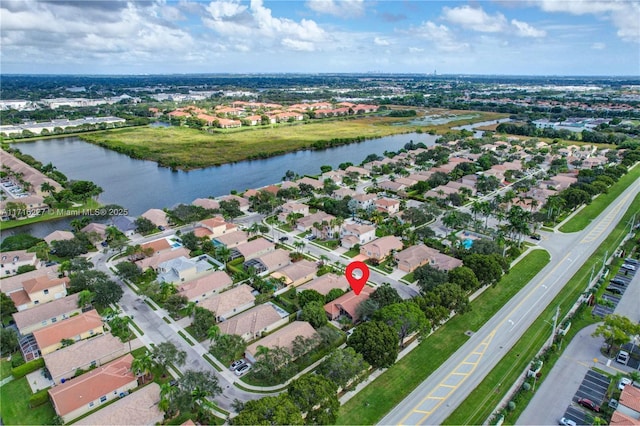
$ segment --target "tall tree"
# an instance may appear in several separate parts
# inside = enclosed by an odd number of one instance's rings
[[[288,394],[291,399],[298,407],[302,413],[306,413],[305,424],[317,424],[321,425],[330,424],[335,424],[340,404],[337,397],[337,388],[336,384],[320,375],[314,374],[306,374],[292,382],[288,388]]]
[[[370,366],[363,358],[362,354],[358,353],[351,347],[347,347],[343,349],[339,348],[334,351],[327,357],[323,363],[318,366],[316,372],[321,375],[332,381],[341,388],[346,389],[356,385]]]
[[[377,302],[379,309],[384,307],[392,304],[401,302],[402,300],[398,293],[389,283],[386,282],[381,285],[377,287],[375,291],[371,294],[370,299]]]
[[[436,287],[443,284],[448,281],[448,277],[447,272],[435,268],[428,264],[426,264],[417,268],[414,272],[414,277],[418,282],[417,284],[423,293],[430,291]]]
[[[401,347],[404,347],[404,339],[409,335],[415,332],[421,334],[429,331],[431,327],[423,312],[418,305],[412,302],[403,302],[389,305],[377,311],[372,319],[383,322],[393,328],[397,333]]]
[[[245,340],[241,336],[235,335],[221,334],[223,335],[218,336],[210,347],[209,352],[223,363],[229,365],[232,361],[241,357],[245,351],[247,344]]]
[[[297,425],[304,424],[304,420],[299,409],[287,394],[281,394],[277,396],[265,397],[260,399],[247,401],[244,405],[244,408],[239,412],[237,416],[230,420],[231,425]]]
[[[607,354],[611,353],[612,348],[621,346],[631,340],[631,336],[640,334],[640,324],[636,324],[628,318],[617,314],[606,315],[603,324],[598,325],[592,336],[597,337],[603,337],[607,346]]]
[[[131,370],[137,375],[141,376],[143,383],[146,382],[146,378],[151,372],[155,365],[155,363],[150,353],[147,351],[144,355],[135,358],[132,362],[131,366]]]
[[[309,322],[316,329],[324,325],[328,322],[327,316],[322,302],[317,301],[313,301],[306,304],[302,309],[300,316],[300,320]]]
[[[160,365],[165,366],[168,364],[173,364],[177,366],[182,366],[185,364],[187,355],[186,352],[177,348],[176,345],[169,341],[165,341],[158,344],[153,348],[151,355],[155,362]]]
[[[385,323],[378,321],[372,321],[361,324],[357,327],[347,341],[347,346],[353,348],[356,352],[360,353],[367,362],[374,368],[382,368],[391,366],[396,360],[399,349],[399,342],[398,335],[394,329]]]

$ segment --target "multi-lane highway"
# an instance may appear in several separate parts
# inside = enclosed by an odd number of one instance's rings
[[[445,363],[422,383],[386,416],[379,424],[441,424],[464,400],[511,348],[616,225],[640,189],[640,180],[631,185],[596,219],[583,232],[571,234],[544,233],[540,245],[551,253],[551,261],[536,277],[479,330]]]

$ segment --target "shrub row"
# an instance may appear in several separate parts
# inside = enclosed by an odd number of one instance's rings
[[[31,361],[19,366],[12,369],[12,374],[15,379],[21,378],[30,373],[44,367],[44,358],[38,358],[38,359]]]
[[[30,408],[34,408],[44,404],[48,402],[49,400],[49,396],[48,391],[49,390],[45,389],[37,392],[31,396],[30,395],[29,402],[29,406]]]

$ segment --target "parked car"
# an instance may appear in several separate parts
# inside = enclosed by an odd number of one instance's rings
[[[620,350],[616,358],[616,362],[620,363],[626,366],[629,359],[629,353],[626,351]]]
[[[541,235],[537,233],[534,233],[533,235],[532,233],[530,237],[535,240],[541,240]]]
[[[628,284],[622,280],[617,278],[614,278],[610,280],[610,283],[622,286],[626,286]]]
[[[166,228],[163,226],[160,225],[156,228],[161,231],[165,231]]]
[[[245,360],[239,360],[235,361],[231,364],[230,369],[235,371],[238,368],[246,364]]]
[[[619,390],[623,390],[624,389],[626,385],[632,384],[632,380],[630,378],[622,377],[618,384],[618,388]]]
[[[241,376],[247,373],[251,367],[250,364],[244,364],[235,370],[235,374],[238,376]]]
[[[633,265],[626,263],[622,265],[621,268],[633,271],[637,270],[635,269],[637,268]]]
[[[624,293],[623,292],[622,290],[616,287],[610,286],[605,289],[608,291],[620,295]]]
[[[563,417],[559,420],[559,425],[572,426],[577,426],[576,422],[570,419]]]
[[[283,242],[288,240],[288,236],[283,236],[279,238],[279,241]]]
[[[600,412],[600,407],[592,401],[590,399],[584,398],[579,398],[577,401],[578,404],[595,412]]]
[[[640,261],[632,258],[625,258],[625,263],[638,266],[639,264],[640,266]]]

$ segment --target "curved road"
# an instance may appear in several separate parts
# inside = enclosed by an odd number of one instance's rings
[[[514,297],[438,369],[423,382],[406,398],[381,420],[380,424],[441,424],[464,400],[511,348],[598,246],[609,234],[619,221],[640,188],[640,180],[631,185],[582,232],[572,234],[544,233],[540,245],[551,253],[551,262],[531,280],[529,284]],[[547,318],[551,324],[553,318]]]

